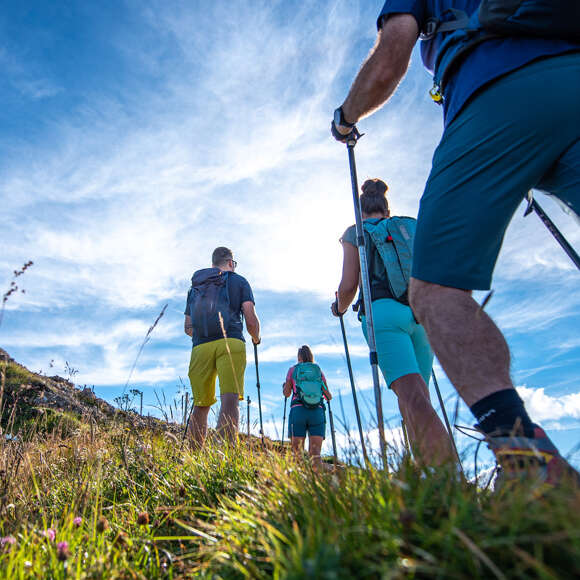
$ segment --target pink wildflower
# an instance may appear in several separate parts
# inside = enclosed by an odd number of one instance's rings
[[[73,525],[76,527],[80,527],[82,523],[82,517],[78,516],[73,519]]]
[[[49,541],[53,542],[55,540],[56,536],[56,530],[52,528],[49,528],[43,532],[44,537],[46,537]]]
[[[17,539],[10,535],[0,538],[0,547],[5,548],[3,547],[8,547],[15,544]]]
[[[69,558],[70,554],[67,541],[62,541],[64,542],[59,542],[57,545],[57,557],[59,561],[65,561]]]

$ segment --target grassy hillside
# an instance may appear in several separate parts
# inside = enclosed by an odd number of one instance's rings
[[[537,498],[532,488],[492,495],[460,481],[455,473],[421,471],[404,461],[391,473],[351,466],[319,474],[280,452],[263,448],[258,440],[245,437],[235,449],[211,439],[203,451],[193,452],[183,445],[179,427],[121,412],[61,379],[36,376],[5,356],[0,365],[0,578],[268,578],[580,578],[580,493],[565,488]]]
[[[0,442],[0,533],[3,545],[0,555],[1,578],[183,578],[198,576],[212,578],[569,578],[580,574],[580,497],[565,490],[536,500],[526,490],[503,496],[482,495],[450,474],[421,474],[408,464],[391,474],[354,468],[320,475],[274,452],[264,452],[257,443],[227,449],[215,442],[202,452],[184,451],[174,434],[135,430],[121,422],[95,428],[81,422],[70,436],[61,436],[57,427],[49,435],[38,433],[26,441]]]

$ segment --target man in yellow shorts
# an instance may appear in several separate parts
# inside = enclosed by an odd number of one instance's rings
[[[207,419],[210,408],[216,401],[215,391],[216,377],[219,377],[221,406],[217,427],[218,433],[233,442],[236,436],[239,420],[239,400],[243,400],[244,375],[246,360],[245,342],[243,332],[242,315],[246,322],[246,327],[255,344],[260,343],[260,323],[255,311],[254,297],[248,281],[234,271],[237,265],[231,250],[225,247],[217,247],[212,254],[212,267],[199,270],[194,273],[186,304],[184,329],[186,334],[192,337],[193,345],[188,373],[193,393],[194,407],[188,426],[189,435],[194,445],[200,447],[204,442],[207,431]]]

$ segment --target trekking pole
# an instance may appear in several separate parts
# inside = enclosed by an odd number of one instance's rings
[[[331,408],[330,402],[331,401],[327,400],[327,404],[329,413],[330,426],[331,430],[331,436],[333,448],[333,457],[335,468],[338,460],[337,457],[337,449],[335,436],[335,432],[333,416]]]
[[[580,257],[564,236],[548,216],[543,209],[534,198],[532,190],[530,190],[527,195],[528,205],[524,213],[524,217],[535,211],[544,224],[578,269],[580,270]]]
[[[463,469],[461,461],[456,445],[453,434],[447,415],[444,405],[443,399],[440,391],[434,370],[432,368],[432,376],[435,388],[441,409],[448,432],[450,437],[451,443],[458,461],[462,473],[463,473]]]
[[[262,417],[261,394],[261,390],[259,377],[258,358],[257,344],[253,343],[254,349],[254,353],[256,373],[256,380],[258,397],[259,417],[260,429],[260,433],[262,444],[264,444],[264,440],[263,423]]]
[[[365,465],[369,463],[364,437],[360,415],[356,391],[353,374],[349,351],[343,318],[343,314],[339,316],[347,364],[351,386],[354,404],[360,439],[362,452],[364,457]]]
[[[388,470],[386,446],[382,406],[382,399],[378,369],[378,360],[372,312],[371,292],[365,245],[357,177],[354,149],[360,134],[355,127],[347,142],[347,149],[349,162],[355,217],[357,241],[361,274],[363,299],[365,310],[367,334],[369,349],[369,355],[372,373],[379,437],[380,451],[384,469]]]
[[[250,436],[250,408],[251,400],[248,394],[247,399],[247,433],[248,439]]]
[[[404,419],[401,419],[401,426],[404,444],[407,455],[411,456],[411,451],[409,441],[407,429]]]
[[[286,415],[287,403],[288,397],[285,396],[284,405],[283,423],[282,432],[281,442],[283,448],[284,441],[285,425],[286,419]]]
[[[191,409],[189,409],[189,405],[188,404],[186,419],[185,423],[183,436],[181,444],[181,449],[182,449],[186,438],[189,426],[189,422],[191,419],[191,415],[193,411],[194,406],[195,402],[192,402]]]

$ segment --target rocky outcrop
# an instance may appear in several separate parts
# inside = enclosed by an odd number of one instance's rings
[[[16,420],[23,417],[31,418],[40,413],[42,409],[50,409],[69,412],[82,416],[90,416],[97,420],[113,417],[117,411],[112,405],[94,395],[91,390],[87,388],[80,390],[68,380],[58,376],[47,377],[30,371],[12,359],[5,350],[0,349],[0,388],[3,384],[3,419],[10,415],[14,415]]]
[[[132,412],[122,411],[95,395],[89,387],[79,388],[69,381],[59,376],[48,377],[30,371],[10,357],[6,351],[0,348],[0,420],[4,429],[10,423],[15,427],[25,424],[46,413],[50,410],[74,414],[80,419],[99,422],[117,419],[129,421],[134,428],[144,427],[175,431],[179,426],[169,424],[152,417],[144,417]]]

